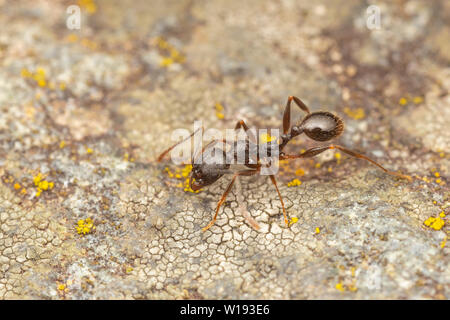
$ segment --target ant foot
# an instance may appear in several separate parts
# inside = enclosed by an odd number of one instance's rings
[[[206,226],[202,228],[203,233],[204,232],[210,228],[214,223],[214,220],[212,221]]]
[[[414,181],[413,180],[413,178],[411,176],[402,174],[397,172],[392,172],[392,174],[400,178],[402,178],[408,180],[410,182]]]

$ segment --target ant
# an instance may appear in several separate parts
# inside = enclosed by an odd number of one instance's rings
[[[330,112],[321,111],[311,113],[308,107],[298,98],[294,96],[289,96],[285,108],[283,116],[283,133],[280,137],[280,144],[275,141],[269,141],[264,143],[263,150],[269,151],[278,148],[278,154],[279,160],[306,158],[313,157],[329,149],[337,149],[353,157],[366,160],[375,165],[388,174],[412,181],[411,177],[400,173],[388,170],[375,161],[364,155],[360,154],[338,145],[319,146],[308,149],[301,154],[291,155],[283,153],[284,147],[294,138],[303,133],[313,140],[322,142],[331,140],[341,135],[344,129],[344,121]],[[239,151],[245,151],[245,160],[244,165],[250,169],[235,171],[230,171],[230,164],[222,162],[218,163],[204,161],[196,164],[193,160],[197,158],[193,155],[191,159],[192,167],[193,165],[189,183],[191,188],[195,191],[212,184],[218,180],[225,174],[233,173],[231,180],[217,205],[214,217],[207,226],[201,229],[204,231],[208,230],[215,222],[220,208],[230,191],[237,177],[242,176],[251,176],[260,173],[262,167],[268,165],[263,163],[258,150],[261,145],[255,140],[249,128],[243,120],[239,120],[234,128],[239,131],[242,127],[250,137],[239,148],[236,140],[231,155],[235,160]],[[295,124],[291,128],[291,105],[292,101],[303,111],[307,114],[300,122]],[[274,174],[269,176],[278,194],[281,203],[286,226],[289,226],[288,219],[283,200],[278,188]],[[157,159],[158,162],[162,161],[163,157],[175,147],[193,136],[198,130],[187,138],[177,143],[163,152]],[[224,143],[231,143],[224,140],[213,140],[201,150],[202,156],[215,142],[220,141]],[[249,155],[253,150],[256,155],[256,159],[249,157]],[[228,153],[222,150],[225,157]]]

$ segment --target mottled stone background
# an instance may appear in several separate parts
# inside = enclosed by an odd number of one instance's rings
[[[374,1],[260,1],[104,0],[42,1],[0,0],[0,297],[4,299],[214,299],[380,299],[449,299],[450,281],[448,230],[450,161],[450,64],[450,1],[375,1],[381,11],[381,29],[369,30],[366,26],[366,9]],[[342,115],[347,128],[337,142],[375,158],[390,169],[409,173],[415,180],[411,183],[387,175],[370,164],[329,150],[315,159],[285,162],[277,179],[293,222],[290,228],[285,227],[278,197],[267,177],[241,178],[244,205],[262,229],[255,231],[238,209],[235,192],[229,196],[215,226],[203,233],[200,229],[208,223],[229,177],[197,194],[184,190],[187,167],[155,162],[157,155],[170,145],[173,128],[192,129],[193,120],[202,120],[206,128],[232,128],[239,118],[258,128],[280,128],[283,105],[290,94],[301,97],[313,111],[326,110]],[[73,3],[81,7],[81,30],[68,30],[66,8]],[[315,144],[300,136],[290,148],[292,154]]]

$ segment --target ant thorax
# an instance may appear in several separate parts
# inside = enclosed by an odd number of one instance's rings
[[[259,144],[255,143],[248,139],[243,140],[239,139],[240,140],[228,141],[217,141],[217,142],[207,146],[204,150],[202,154],[197,157],[195,163],[204,163],[210,165],[217,165],[228,164],[257,165],[260,159],[278,157],[279,147],[276,141],[272,141]]]

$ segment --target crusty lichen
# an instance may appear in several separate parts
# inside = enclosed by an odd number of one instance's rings
[[[85,219],[80,219],[77,223],[76,230],[78,234],[83,235],[90,233],[96,229],[96,228],[92,219],[91,218],[87,218]]]

